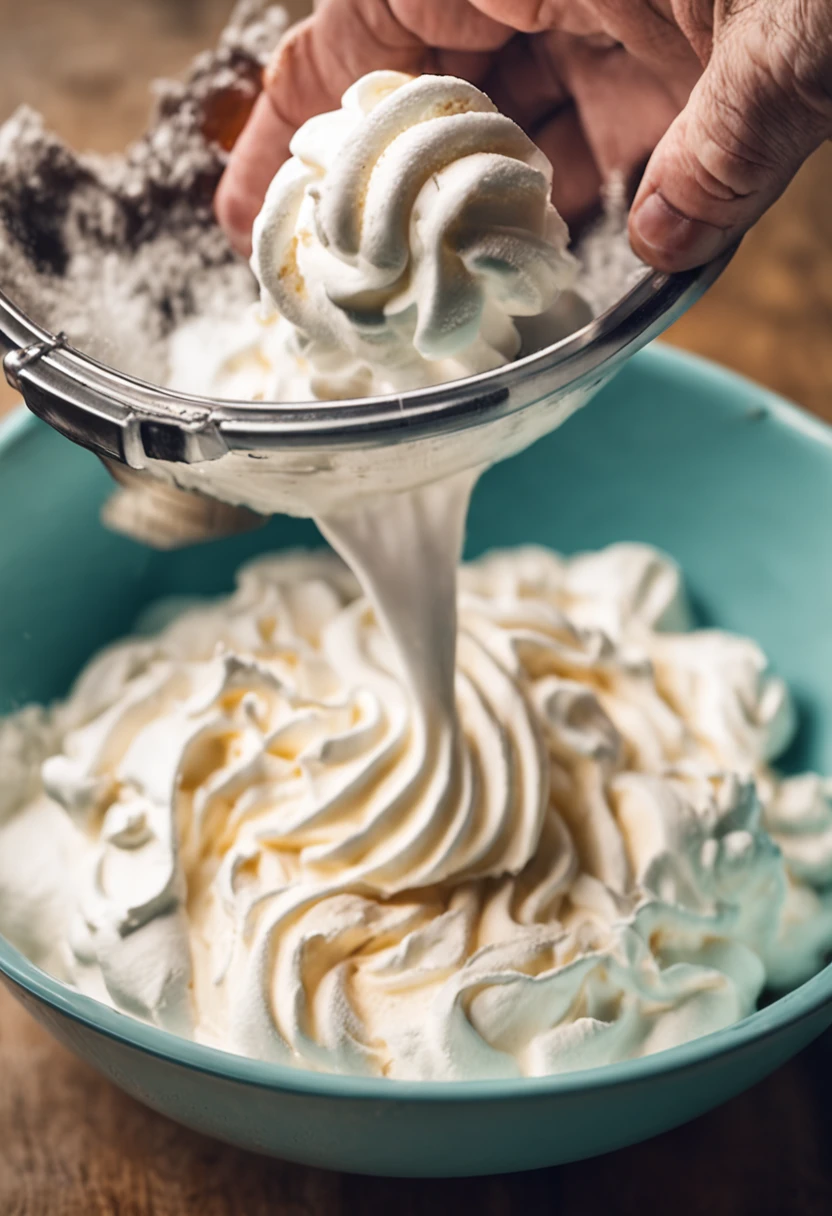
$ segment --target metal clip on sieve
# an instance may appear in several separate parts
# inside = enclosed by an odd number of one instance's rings
[[[264,521],[262,516],[193,491],[181,490],[159,477],[142,476],[139,470],[131,467],[130,453],[163,461],[204,461],[225,450],[210,430],[202,433],[199,426],[206,417],[205,411],[185,413],[172,418],[137,417],[108,399],[103,386],[94,386],[62,376],[61,369],[49,364],[36,372],[35,366],[57,351],[70,350],[67,336],[62,332],[53,336],[46,333],[25,345],[8,351],[3,361],[6,378],[34,413],[75,442],[96,452],[119,486],[102,509],[102,518],[109,527],[158,549],[176,548],[259,527]],[[0,299],[0,323],[4,301]]]

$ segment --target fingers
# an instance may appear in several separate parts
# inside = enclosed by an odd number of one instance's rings
[[[553,202],[572,225],[597,206],[601,183],[615,173],[629,181],[639,176],[653,150],[679,112],[701,70],[698,59],[678,28],[656,9],[597,0],[580,8],[564,1],[563,20],[580,35],[560,29],[513,39],[498,57],[484,87],[501,110],[523,126],[548,155],[555,169]],[[499,13],[500,0],[494,0],[488,11]]]
[[[753,21],[737,15],[716,32],[711,59],[685,110],[674,122],[652,156],[630,214],[630,238],[636,252],[653,265],[668,272],[697,266],[715,257],[737,239],[778,197],[805,158],[832,132],[832,98],[824,89],[832,59],[832,28],[806,45],[800,45],[799,3],[793,5],[791,26],[781,0],[753,5]],[[776,11],[776,25],[762,20],[766,12]]]
[[[453,76],[467,80],[483,90],[494,60],[494,55],[490,52],[439,49],[435,52],[431,69],[436,74]]]
[[[511,25],[513,29],[526,33],[533,34],[555,29],[578,35],[590,35],[599,31],[598,0],[472,0],[478,9],[495,20]],[[621,0],[614,0],[620,5]]]
[[[551,37],[547,33],[514,38],[496,59],[483,87],[499,109],[526,130],[552,163],[554,171],[552,197],[555,206],[569,225],[577,224],[597,208],[602,180],[599,169],[588,143],[575,105],[558,69],[551,48]]]
[[[555,114],[531,135],[553,165],[552,200],[557,210],[572,228],[597,210],[603,181],[599,167],[588,143],[576,108],[571,103]]]
[[[627,49],[630,56],[661,82],[680,111],[702,72],[702,64],[697,52],[673,15],[670,0],[631,0],[623,4],[620,0],[594,0],[598,15],[608,33]],[[692,11],[704,4],[713,11],[713,0],[677,0],[687,10]]]
[[[250,252],[252,226],[272,177],[286,158],[292,133],[311,116],[338,107],[343,92],[361,76],[373,70],[388,69],[415,73],[434,70],[459,73],[475,80],[487,71],[487,54],[507,41],[512,31],[480,12],[466,0],[443,0],[440,5],[424,4],[422,0],[325,0],[312,17],[292,28],[280,44],[265,76],[264,92],[234,150],[216,195],[215,208],[218,220],[236,249],[245,254]]]
[[[483,5],[466,0],[386,0],[390,9],[400,23],[417,36],[424,45],[441,49],[482,51],[493,51],[503,46],[517,27],[513,18],[512,1],[502,3],[502,11],[496,18],[484,11]]]
[[[516,37],[511,40],[494,62],[493,70],[485,83],[485,90],[501,112],[511,118],[531,135],[544,119],[569,102],[569,94],[550,52],[549,34],[538,34],[527,37]]]
[[[246,258],[251,254],[251,237],[253,224],[262,204],[269,184],[276,171],[288,154],[288,147],[294,128],[279,116],[266,93],[262,93],[235,145],[230,162],[220,181],[214,200],[215,213],[232,246]]]
[[[215,198],[215,214],[234,247],[246,255],[250,252],[252,226],[273,175],[287,157],[289,141],[295,130],[312,115],[337,107],[341,95],[351,83],[365,73],[379,68],[417,72],[423,70],[426,49],[419,37],[401,25],[383,0],[327,0],[312,17],[292,28],[282,40],[266,73],[264,92],[257,103],[248,124],[232,152]]]
[[[604,47],[573,36],[556,33],[549,36],[551,55],[579,111],[581,123],[588,145],[604,180],[615,174],[621,174],[627,179],[645,164],[654,148],[678,113],[680,107],[663,80],[658,77],[623,46]]]

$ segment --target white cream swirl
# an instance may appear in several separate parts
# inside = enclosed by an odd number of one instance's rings
[[[325,399],[413,389],[492,369],[516,358],[522,342],[516,319],[551,314],[546,341],[560,337],[556,300],[575,278],[577,263],[567,251],[568,230],[551,204],[552,166],[535,144],[474,85],[452,77],[377,71],[362,78],[345,93],[340,110],[313,117],[292,137],[290,158],[276,174],[254,227],[252,266],[262,290],[263,309],[224,324],[205,319],[184,327],[172,342],[172,386],[224,396],[286,401],[310,396]]]
[[[93,662],[49,723],[12,718],[0,735],[0,756],[24,736],[57,753],[42,765],[42,789],[22,779],[0,825],[0,928],[45,966],[119,1008],[233,1050],[326,1070],[440,1079],[547,1074],[645,1054],[731,1023],[752,1010],[765,981],[791,984],[813,972],[832,943],[832,815],[828,784],[810,775],[780,781],[764,766],[791,723],[788,695],[750,642],[711,631],[677,632],[688,618],[676,566],[644,546],[620,546],[570,560],[533,548],[495,555],[460,570],[455,716],[424,700],[355,580],[331,554],[279,556],[244,567],[232,598],[191,607],[156,634],[112,647]],[[19,859],[37,856],[42,882]]]

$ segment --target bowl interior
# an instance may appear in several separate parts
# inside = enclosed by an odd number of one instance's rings
[[[681,563],[701,622],[743,632],[758,640],[790,684],[801,712],[801,729],[785,764],[832,771],[832,633],[827,614],[832,595],[829,521],[832,517],[832,432],[752,384],[690,357],[656,346],[636,357],[590,405],[529,450],[487,472],[475,495],[468,528],[468,555],[499,546],[537,541],[568,553],[621,540],[644,540],[665,549]],[[254,554],[275,548],[321,543],[310,522],[279,516],[260,532],[176,553],[153,553],[99,525],[98,509],[112,487],[107,474],[90,453],[71,445],[43,425],[20,416],[5,425],[0,453],[0,698],[0,713],[32,700],[46,701],[64,693],[85,659],[102,644],[128,631],[139,610],[159,596],[220,593],[231,588],[236,565]]]

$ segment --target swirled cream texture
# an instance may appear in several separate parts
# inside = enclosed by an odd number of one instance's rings
[[[281,401],[351,397],[419,388],[496,368],[517,357],[522,342],[517,318],[537,318],[553,309],[563,288],[573,281],[577,264],[566,250],[568,230],[550,202],[552,166],[536,145],[475,86],[457,78],[381,71],[362,77],[343,97],[341,109],[309,119],[292,138],[291,156],[274,178],[254,228],[252,266],[262,290],[262,308],[224,322],[206,319],[187,325],[175,336],[171,349],[173,387],[228,397]],[[552,313],[550,342],[556,337],[557,318]]]
[[[644,1055],[728,1025],[751,1011],[765,983],[787,987],[814,972],[832,941],[832,784],[811,774],[782,780],[767,765],[787,743],[794,725],[788,693],[753,642],[714,630],[691,630],[677,568],[651,548],[623,545],[567,560],[536,547],[495,554],[459,571],[455,716],[429,712],[355,579],[332,554],[276,556],[244,567],[232,598],[190,606],[162,629],[106,649],[82,674],[66,704],[9,719],[0,733],[5,780],[0,808],[0,929],[44,968],[120,1009],[223,1048],[320,1070],[438,1080],[549,1074]]]

